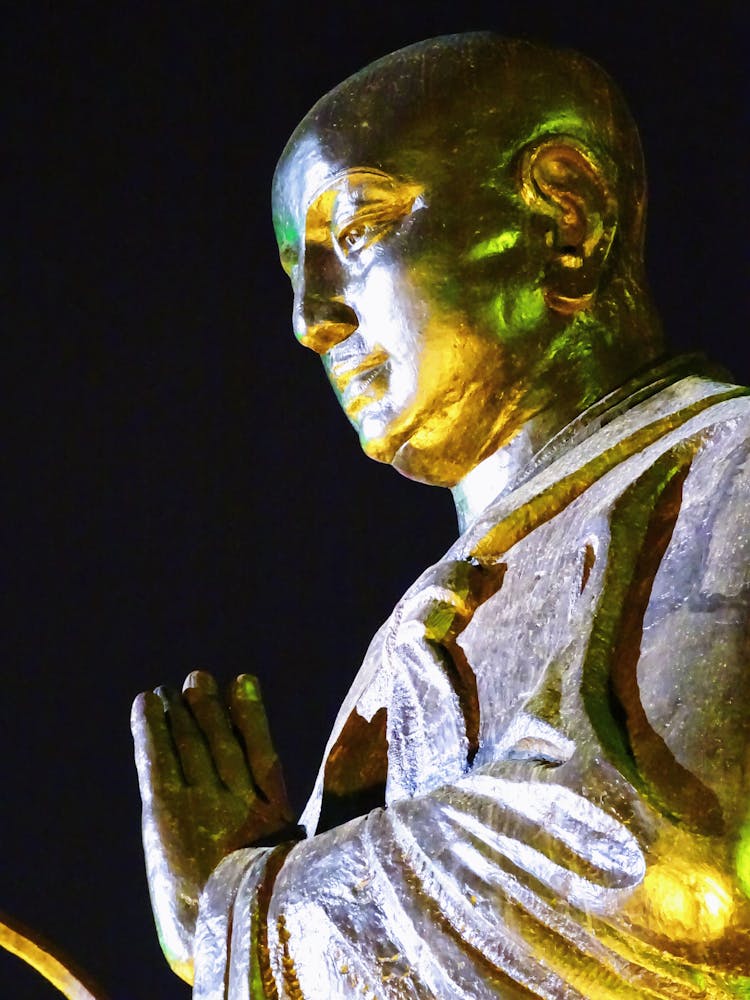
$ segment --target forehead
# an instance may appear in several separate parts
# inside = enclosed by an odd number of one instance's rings
[[[297,235],[304,230],[306,213],[310,205],[319,194],[337,181],[347,169],[345,164],[332,157],[318,135],[309,132],[288,147],[277,168],[273,188],[273,220],[279,243],[293,243]]]
[[[441,157],[436,151],[450,149],[457,141],[451,141],[450,133],[457,128],[463,134],[467,123],[466,101],[460,102],[461,108],[449,107],[446,96],[433,87],[425,87],[421,57],[397,52],[349,78],[317,102],[295,131],[282,154],[274,176],[273,193],[274,224],[278,235],[298,233],[302,230],[307,209],[315,197],[348,170],[361,169],[375,171],[413,182],[433,185]],[[453,103],[456,87],[449,97]]]
[[[283,153],[274,177],[273,204],[276,235],[294,234],[302,231],[305,212],[315,196],[347,169],[364,168],[379,171],[435,190],[457,178],[467,184],[488,179],[488,171],[502,172],[509,152],[529,128],[529,116],[534,117],[530,93],[539,95],[540,86],[527,86],[519,61],[526,62],[526,47],[483,36],[459,36],[429,41],[385,57],[351,77],[317,102],[296,130]],[[536,71],[538,59],[532,59]]]

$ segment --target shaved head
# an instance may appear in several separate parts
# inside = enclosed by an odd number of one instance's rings
[[[285,192],[287,160],[308,148],[334,172],[357,161],[396,175],[417,171],[423,158],[440,152],[443,172],[461,171],[468,161],[486,183],[501,182],[516,152],[533,141],[552,134],[564,134],[579,140],[596,160],[617,198],[622,238],[641,251],[645,183],[641,147],[636,127],[616,86],[599,66],[582,55],[485,33],[444,36],[414,44],[375,61],[337,86],[314,105],[290,138],[277,167],[273,198],[278,205],[299,192]],[[317,174],[310,183],[324,183],[325,178]]]

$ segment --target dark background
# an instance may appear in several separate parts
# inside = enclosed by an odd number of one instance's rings
[[[430,35],[483,27],[579,48],[603,64],[620,84],[641,127],[651,184],[649,259],[653,289],[674,348],[707,350],[746,381],[750,373],[742,266],[747,238],[742,4],[462,3],[262,5],[224,3],[16,4],[6,8],[3,27],[11,111],[10,292],[3,537],[0,876],[0,907],[42,931],[98,978],[116,1000],[177,1000],[190,994],[165,966],[153,929],[142,866],[138,798],[128,726],[129,704],[137,691],[160,682],[177,683],[198,665],[226,679],[246,669],[260,674],[295,804],[302,807],[335,713],[371,635],[407,584],[451,542],[455,526],[449,493],[412,484],[362,456],[313,355],[297,347],[289,330],[289,285],[277,265],[268,208],[271,171],[288,135],[316,97],[377,56]],[[0,954],[0,999],[41,1000],[58,995],[15,959]]]

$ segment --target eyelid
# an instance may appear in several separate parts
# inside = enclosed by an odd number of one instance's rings
[[[376,213],[368,212],[356,214],[337,229],[334,234],[334,238],[343,252],[347,255],[356,252],[370,245],[384,235],[390,227],[403,217],[399,214],[395,216],[389,213]],[[355,238],[354,243],[348,243],[347,239],[354,234]]]
[[[393,206],[385,203],[378,205],[370,205],[342,214],[333,220],[333,230],[337,235],[354,225],[370,226],[392,221],[396,221],[404,216],[404,212],[397,210]]]
[[[406,197],[371,200],[358,203],[349,198],[344,210],[334,212],[332,231],[333,237],[345,253],[350,253],[363,248],[373,242],[385,233],[389,227],[409,216],[420,204],[420,194],[415,190],[408,192]],[[372,238],[363,241],[362,246],[347,247],[343,244],[350,232],[360,230],[369,231]]]

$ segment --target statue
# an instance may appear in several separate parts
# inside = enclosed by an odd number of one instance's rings
[[[579,56],[478,33],[429,40],[381,59],[327,94],[302,121],[283,153],[274,180],[274,217],[281,257],[294,289],[294,330],[299,341],[316,352],[365,453],[416,480],[452,489],[461,533],[452,548],[417,580],[376,635],[334,726],[315,790],[295,828],[254,677],[239,677],[225,702],[208,673],[191,673],[181,695],[164,688],[138,696],[132,710],[148,876],[160,941],[170,963],[200,998],[592,998],[720,998],[750,995],[749,689],[746,661],[750,535],[747,394],[698,357],[666,357],[643,272],[644,176],[637,133],[620,96],[601,69]]]

